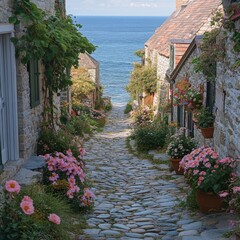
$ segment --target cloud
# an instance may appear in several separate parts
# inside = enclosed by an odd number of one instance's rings
[[[146,8],[144,7],[151,8],[156,8],[160,6],[156,3],[148,3],[136,2],[132,2],[131,4],[130,2],[130,7],[136,8],[134,7],[138,8],[139,7]]]
[[[168,15],[172,13],[175,7],[175,0],[66,0],[67,9],[67,13],[75,15],[103,15],[101,16],[108,15],[115,15],[119,16],[123,15],[134,16],[140,15],[145,16],[164,16]]]

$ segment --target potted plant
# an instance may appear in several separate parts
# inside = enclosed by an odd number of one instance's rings
[[[201,108],[202,104],[202,95],[198,90],[190,88],[186,92],[186,97],[188,100],[188,105],[186,106],[188,110],[198,109]]]
[[[196,147],[196,143],[192,138],[185,136],[184,131],[185,130],[184,128],[180,128],[178,132],[172,136],[171,137],[171,141],[169,144],[167,149],[167,153],[171,158],[172,165],[176,173],[176,174],[181,175],[184,173],[184,169],[180,168],[179,167],[179,163],[183,157],[187,154],[188,154]]]
[[[224,8],[225,10],[226,16],[230,18],[233,21],[237,20],[240,16],[240,1],[238,0],[224,0],[223,3]]]
[[[224,201],[225,192],[228,188],[231,181],[233,172],[235,165],[233,159],[227,157],[219,160],[219,154],[212,149],[208,147],[203,146],[197,149],[196,149],[189,154],[183,157],[180,163],[180,167],[184,168],[184,174],[187,180],[190,185],[196,192],[196,200],[201,211],[207,213],[214,211],[218,211],[222,210]]]
[[[194,121],[196,126],[201,129],[202,134],[204,138],[211,138],[213,137],[214,129],[213,122],[214,124],[214,118],[212,114],[209,109],[210,108],[203,108],[196,112],[194,114]]]

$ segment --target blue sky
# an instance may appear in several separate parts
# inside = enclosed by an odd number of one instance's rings
[[[67,13],[78,16],[168,16],[174,11],[175,7],[175,0],[66,0],[67,9]]]

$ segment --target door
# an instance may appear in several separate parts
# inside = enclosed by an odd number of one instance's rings
[[[7,145],[7,123],[6,118],[7,120],[6,103],[6,90],[5,86],[6,82],[6,72],[5,67],[6,59],[6,51],[4,54],[4,38],[3,40],[4,35],[3,34],[1,35],[0,33],[0,154],[1,154],[0,158],[2,161],[0,164],[2,163],[2,164],[6,163],[7,159],[7,150],[8,152]]]

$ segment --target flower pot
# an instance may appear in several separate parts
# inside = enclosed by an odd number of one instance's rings
[[[212,138],[213,138],[214,128],[215,127],[209,127],[207,128],[200,128],[201,130],[201,132],[204,138],[209,138],[207,139]]]
[[[196,195],[196,200],[198,205],[201,212],[205,213],[216,212],[220,212],[223,208],[223,198],[222,198],[218,195],[214,193],[208,192],[204,192],[200,190],[197,190]]]
[[[240,240],[240,232],[235,232],[235,234],[236,240]]]
[[[171,158],[170,160],[171,160],[173,168],[177,175],[183,175],[184,173],[184,169],[182,168],[179,169],[179,164],[181,160],[182,159],[175,159]]]

